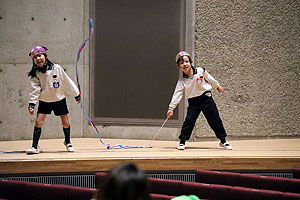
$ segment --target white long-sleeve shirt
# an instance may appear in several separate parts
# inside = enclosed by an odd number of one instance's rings
[[[178,80],[175,90],[173,94],[172,99],[169,105],[169,110],[174,110],[176,107],[180,102],[182,98],[183,94],[185,94],[185,98],[187,99],[199,96],[203,94],[203,93],[207,91],[211,91],[212,88],[217,88],[220,86],[217,80],[214,79],[204,68],[198,67],[196,68],[192,68],[193,70],[193,76],[192,78],[185,76],[184,76]]]
[[[44,73],[37,71],[36,72],[36,77],[30,79],[31,81],[31,86],[29,98],[29,103],[31,103],[36,104],[38,100],[40,100],[46,102],[54,102],[59,101],[65,98],[66,98],[67,91],[72,95],[75,97],[79,95],[79,91],[76,85],[69,77],[65,72],[61,66],[57,64],[54,64],[51,70],[48,70]]]

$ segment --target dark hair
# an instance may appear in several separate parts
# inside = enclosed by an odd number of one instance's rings
[[[34,78],[35,76],[36,78],[36,71],[40,71],[44,73],[48,70],[51,70],[54,64],[55,63],[53,63],[47,58],[46,54],[44,54],[46,58],[46,60],[45,64],[41,70],[33,61],[33,65],[31,70],[27,73],[28,77]]]
[[[125,163],[118,166],[114,168],[108,173],[106,183],[103,189],[103,191],[99,191],[100,195],[97,199],[106,200],[150,200],[148,188],[147,180],[143,172],[134,165],[130,163]]]
[[[177,61],[177,66],[182,60],[183,62],[183,57],[186,56],[189,58],[190,63],[192,63],[193,62],[190,56],[184,55],[185,56],[180,56]]]

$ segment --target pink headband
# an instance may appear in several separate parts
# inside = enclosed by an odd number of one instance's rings
[[[33,57],[38,54],[46,54],[46,57],[48,55],[47,51],[48,49],[46,47],[42,46],[36,46],[30,51],[29,56]]]
[[[190,57],[190,54],[189,53],[184,51],[180,51],[176,56],[175,59],[176,63],[181,56],[186,56]]]

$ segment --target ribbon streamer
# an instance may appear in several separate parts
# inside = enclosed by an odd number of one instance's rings
[[[86,112],[81,101],[80,104],[82,110],[84,114],[93,128],[99,139],[102,144],[106,146],[107,149],[119,148],[123,149],[134,148],[153,148],[150,146],[133,146],[117,144],[112,146],[111,145],[106,143],[103,141],[97,128],[93,122],[90,117]],[[78,70],[78,62],[80,58],[80,55],[84,48],[87,42],[88,41],[89,41],[93,34],[94,29],[93,26],[93,21],[91,17],[89,20],[90,29],[90,33],[89,38],[85,39],[82,43],[79,49],[77,54],[76,65],[76,75],[78,88],[81,96],[81,91],[79,75]]]
[[[25,153],[27,151],[0,151],[0,153]]]

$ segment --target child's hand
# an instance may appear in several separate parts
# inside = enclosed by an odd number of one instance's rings
[[[167,113],[167,117],[170,118],[173,116],[173,110],[168,110]]]
[[[79,104],[81,100],[81,95],[79,94],[78,96],[74,97],[77,103]]]
[[[217,89],[218,92],[220,93],[224,93],[224,88],[221,86],[220,85]]]
[[[34,110],[33,108],[28,108],[28,110],[31,116],[32,114],[33,116]]]

